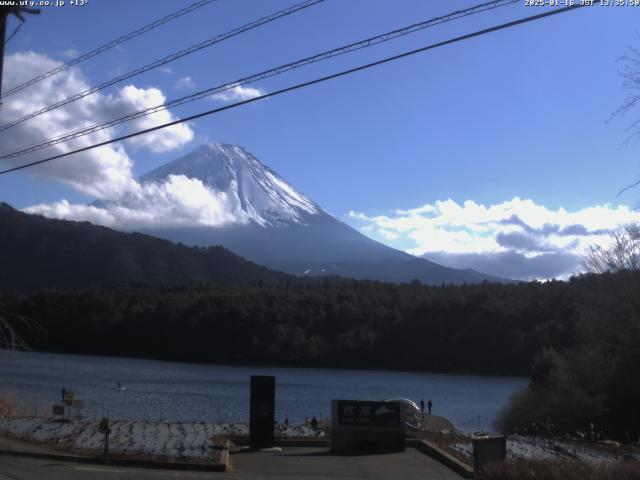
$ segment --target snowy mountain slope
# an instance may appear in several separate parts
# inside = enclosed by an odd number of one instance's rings
[[[452,283],[475,283],[483,281],[503,281],[474,271],[453,269],[390,248],[363,235],[332,216],[310,199],[306,197],[242,147],[218,143],[211,143],[202,146],[190,153],[142,176],[141,183],[162,182],[172,175],[181,175],[199,180],[207,187],[224,193],[250,221],[213,228],[201,226],[146,229],[145,233],[185,244],[202,246],[221,245],[246,258],[263,265],[297,275],[336,275],[399,282],[417,279],[429,284]]]
[[[143,183],[163,180],[170,175],[180,175],[201,180],[206,186],[225,193],[246,213],[251,221],[263,227],[271,227],[288,224],[303,223],[308,216],[321,213],[322,209],[312,201],[298,192],[285,181],[280,176],[241,147],[218,143],[208,143],[185,156],[160,167],[141,177]]]

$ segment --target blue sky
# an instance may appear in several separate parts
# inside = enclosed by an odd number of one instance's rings
[[[464,201],[487,207],[498,206],[523,218],[512,202],[516,197],[542,208],[539,218],[528,223],[572,225],[595,211],[586,209],[609,204],[600,221],[589,226],[593,231],[636,218],[629,208],[637,206],[638,190],[616,197],[619,190],[639,177],[638,143],[623,145],[632,116],[607,120],[628,94],[621,86],[618,58],[628,53],[629,46],[640,46],[640,7],[590,7],[445,47],[364,72],[189,123],[190,134],[178,130],[163,150],[142,144],[125,146],[133,173],[138,175],[189,151],[206,140],[240,144],[331,213],[377,239],[420,255],[431,251],[446,264],[445,252],[472,254],[510,247],[497,241],[482,248],[447,248],[447,237],[437,247],[429,248],[428,230],[405,226],[421,207],[451,201],[465,211]],[[101,93],[115,102],[125,84],[139,89],[125,99],[132,105],[153,101],[140,92],[156,87],[169,99],[372,35],[480,3],[466,0],[348,0],[330,0],[167,65],[170,69],[154,70]],[[35,52],[51,61],[65,61],[190,3],[173,1],[90,0],[84,7],[44,7],[41,16],[32,16],[7,46],[7,57]],[[76,91],[74,83],[92,85],[295,3],[277,0],[220,0],[84,63],[58,87]],[[253,85],[266,93],[284,86],[519,17],[543,12],[543,7],[525,7],[524,2],[442,25],[378,46]],[[78,182],[90,182],[90,168],[74,184],[65,177],[76,173],[71,158],[59,167],[0,176],[0,199],[20,208],[66,200],[79,204],[105,194],[105,189],[83,188]],[[216,106],[210,98],[171,111],[177,118]],[[447,224],[449,230],[468,229],[475,239],[515,232],[469,230],[463,220]],[[12,68],[37,68],[43,57],[34,57]],[[577,244],[553,244],[576,253]],[[428,217],[442,217],[444,209],[437,208]],[[11,141],[6,131],[0,137],[5,146]],[[0,109],[6,119],[9,97]],[[8,33],[18,23],[10,19]]]

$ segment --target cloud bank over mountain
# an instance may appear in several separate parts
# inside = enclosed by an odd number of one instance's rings
[[[24,210],[30,213],[39,213],[50,217],[90,221],[98,224],[128,229],[173,225],[200,225],[215,226],[246,221],[223,192],[218,192],[203,185],[200,181],[177,175],[153,184],[143,185],[134,178],[130,149],[146,149],[154,153],[163,153],[177,150],[193,140],[194,133],[188,124],[179,124],[149,134],[133,138],[124,143],[111,144],[31,168],[25,172],[42,180],[51,180],[63,183],[82,193],[105,202],[102,206],[69,203],[66,199],[50,204],[35,205]],[[0,143],[5,153],[62,134],[100,123],[143,109],[163,104],[166,99],[163,91],[154,87],[142,88],[130,84],[120,87],[112,94],[95,93],[0,132]],[[80,68],[75,67],[40,81],[37,88],[25,89],[5,99],[1,113],[0,124],[6,124],[92,87]],[[3,165],[11,167],[111,139],[118,135],[172,121],[177,118],[170,110],[162,110],[118,127],[102,130],[66,143],[10,160],[5,160]],[[45,55],[32,52],[20,52],[5,57],[5,88],[9,89],[51,69],[58,67],[61,63]],[[126,198],[127,207],[113,203]]]
[[[234,199],[224,192],[219,192],[204,185],[201,180],[189,178],[182,175],[172,175],[162,182],[139,184],[125,195],[121,196],[117,201],[101,202],[96,205],[72,204],[65,200],[52,203],[35,205],[24,209],[26,213],[39,214],[52,218],[89,222],[122,230],[134,230],[171,227],[209,226],[214,227],[232,224],[247,224],[248,218]]]
[[[584,270],[582,254],[587,246],[594,243],[606,246],[609,241],[608,232],[618,225],[640,220],[640,214],[625,206],[600,205],[571,211],[562,208],[550,209],[531,200],[516,197],[508,201],[486,206],[467,199],[462,205],[450,199],[407,210],[395,210],[386,215],[370,216],[360,212],[350,212],[349,217],[364,232],[388,244],[402,243],[409,246],[406,251],[444,265],[456,268],[472,268],[493,275],[524,279],[564,278]]]
[[[124,145],[138,148],[145,148],[157,153],[171,151],[181,147],[193,139],[194,133],[188,125],[180,124],[132,140],[125,144],[111,144],[29,169],[29,173],[41,179],[59,181],[85,194],[98,198],[113,198],[138,187],[132,173],[133,162]],[[0,133],[0,142],[3,153],[65,133],[107,121],[132,112],[164,103],[166,97],[157,87],[139,88],[133,85],[125,85],[112,94],[95,93],[19,124]],[[0,124],[5,124],[60,101],[87,89],[91,86],[80,69],[74,67],[40,81],[35,88],[25,89],[5,99],[1,112]],[[136,120],[123,127],[103,130],[75,140],[4,162],[4,165],[14,166],[108,140],[119,134],[153,126],[176,119],[170,111],[164,110]],[[27,81],[37,75],[58,67],[61,63],[45,55],[32,52],[19,52],[5,57],[5,88],[9,89]]]
[[[37,213],[54,218],[81,220],[122,229],[135,229],[183,226],[222,226],[230,224],[245,224],[249,219],[238,203],[225,192],[183,175],[170,175],[155,182],[140,183],[133,175],[133,159],[128,150],[145,149],[153,153],[164,153],[178,150],[193,140],[194,132],[188,124],[178,124],[154,132],[33,167],[25,172],[42,180],[51,180],[63,183],[100,201],[96,205],[74,204],[64,199],[50,204],[33,205],[24,210],[29,213]],[[157,87],[142,88],[128,83],[111,94],[95,93],[29,120],[0,133],[0,143],[5,153],[50,138],[165,103],[165,94]],[[6,124],[90,88],[90,83],[80,68],[74,67],[38,82],[38,88],[26,89],[7,98],[1,111],[0,125]],[[4,166],[11,167],[108,140],[125,133],[149,128],[178,119],[170,110],[162,110],[113,128],[105,129],[60,145],[5,161]],[[6,56],[5,88],[9,89],[62,64],[42,53],[20,52]],[[212,98],[220,103],[247,99],[264,93],[259,88],[237,86]],[[195,86],[189,77],[179,78],[181,88]]]
[[[91,204],[72,204],[65,200],[28,207],[25,212],[66,220],[82,220],[123,230],[137,230],[182,227],[216,227],[253,224],[262,227],[272,227],[303,223],[309,215],[319,214],[321,209],[312,201],[297,191],[277,174],[241,147],[218,143],[210,143],[201,146],[189,153],[144,175],[127,191],[112,199],[102,199]]]

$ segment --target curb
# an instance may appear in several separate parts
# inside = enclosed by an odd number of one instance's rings
[[[220,454],[220,464],[224,466],[224,470],[220,470],[226,472],[230,470],[230,440],[226,440],[225,446],[222,450]]]
[[[327,439],[274,439],[273,445],[280,447],[331,447],[331,442]],[[234,443],[240,446],[249,446],[249,437],[237,437],[232,439]]]
[[[10,450],[0,450],[0,456],[24,457],[74,463],[119,466],[128,467],[149,468],[175,470],[226,472],[229,466],[229,443],[227,442],[220,455],[221,462],[205,464],[176,462],[163,462],[151,460],[144,460],[117,458],[91,457],[85,457],[74,455],[52,454]]]
[[[421,452],[430,456],[459,474],[464,478],[474,479],[474,472],[472,468],[438,447],[438,446],[426,440],[412,439],[407,439],[407,446],[410,446]]]

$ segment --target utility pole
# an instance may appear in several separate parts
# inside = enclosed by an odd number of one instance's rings
[[[6,23],[8,12],[9,7],[4,6],[0,12],[0,103],[2,96],[2,84],[3,72],[4,54],[4,50],[6,34]]]
[[[11,6],[0,6],[0,105],[2,101],[2,84],[3,74],[4,50],[6,39],[6,23],[8,15],[12,14],[22,22],[26,21],[22,13],[35,14],[40,14],[40,9],[36,9],[17,6],[19,5],[13,5]]]

